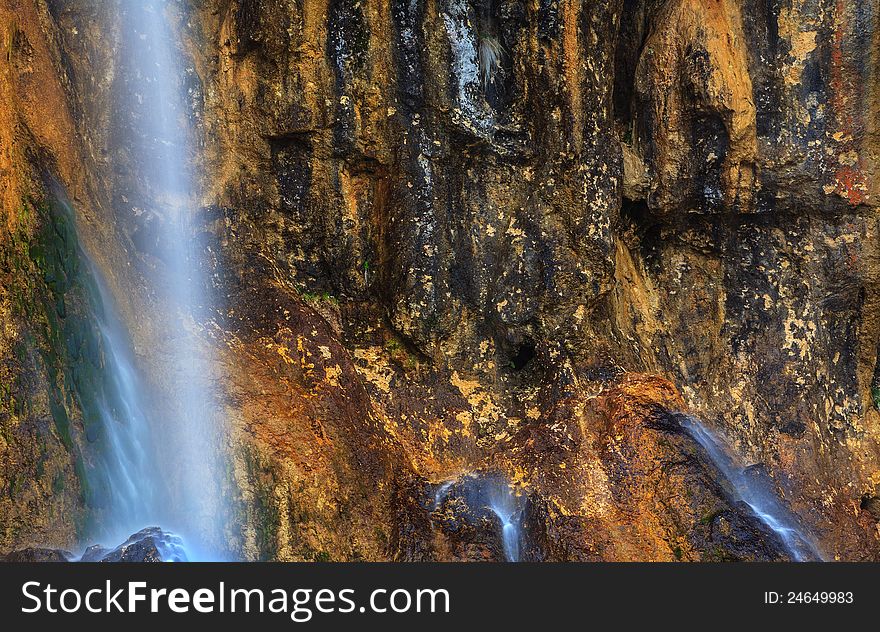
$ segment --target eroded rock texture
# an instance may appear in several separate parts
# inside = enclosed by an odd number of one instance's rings
[[[238,520],[228,528],[231,549],[246,559],[500,559],[498,526],[478,508],[433,507],[435,486],[473,470],[506,476],[524,498],[524,560],[656,560],[785,559],[777,542],[736,502],[706,457],[667,415],[687,408],[732,439],[746,463],[761,463],[829,559],[877,559],[878,417],[872,398],[878,343],[877,125],[880,118],[880,25],[875,4],[866,0],[365,0],[174,0],[167,9],[189,64],[179,86],[189,104],[206,262],[217,307],[200,314],[202,332],[218,358],[215,380],[230,421]],[[155,298],[145,280],[161,259],[149,186],[131,180],[113,95],[127,88],[115,53],[125,40],[108,2],[3,0],[0,90],[0,159],[7,253],[21,224],[32,237],[40,226],[15,219],[21,200],[51,197],[50,179],[61,184],[72,200],[83,245],[107,275],[147,374],[162,385],[161,331],[150,320]],[[4,388],[33,410],[2,410],[0,550],[35,544],[71,547],[76,535],[58,512],[86,512],[76,488],[76,454],[65,449],[46,401],[53,373],[12,354],[15,345],[46,345],[7,297],[22,273],[4,262],[0,286]],[[76,401],[67,398],[68,417],[80,424]],[[50,492],[51,475],[71,484]]]

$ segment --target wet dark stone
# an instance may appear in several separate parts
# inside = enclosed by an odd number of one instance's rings
[[[684,431],[680,421],[681,415],[680,413],[668,411],[661,408],[657,408],[650,417],[645,420],[645,426],[650,429],[673,433],[680,433]]]
[[[67,562],[72,560],[74,556],[69,552],[63,550],[34,547],[30,547],[22,550],[12,552],[0,559],[5,562]]]
[[[706,534],[701,547],[702,555],[700,560],[715,562],[752,561],[792,561],[779,537],[761,522],[746,503],[738,501],[732,503],[731,508],[721,510],[703,517],[702,526]]]
[[[102,557],[93,561],[106,562],[162,562],[187,561],[182,541],[178,536],[164,532],[157,527],[148,527],[129,537],[127,541]],[[95,547],[91,547],[87,552]]]
[[[880,521],[880,497],[874,496],[866,496],[861,499],[860,508],[864,511],[868,512],[874,519]]]
[[[536,355],[536,351],[535,344],[529,340],[522,343],[516,350],[510,360],[510,364],[513,369],[519,371],[526,367]]]
[[[33,547],[11,552],[4,557],[0,556],[0,561],[11,562],[177,562],[188,561],[181,538],[173,534],[164,531],[158,527],[148,527],[130,536],[124,543],[113,549],[96,544],[88,547],[78,560],[74,554],[63,550]]]
[[[448,539],[458,558],[473,561],[518,561],[522,558],[520,554],[523,547],[523,520],[529,500],[511,489],[506,478],[498,473],[481,473],[464,475],[458,479],[429,487],[431,512],[430,517]],[[503,540],[503,515],[516,526],[518,540],[515,560],[509,560]]]
[[[789,422],[780,427],[780,432],[798,438],[802,436],[806,431],[806,425],[800,422]]]
[[[88,547],[79,561],[82,562],[98,562],[111,551],[107,548],[100,545],[93,545]]]

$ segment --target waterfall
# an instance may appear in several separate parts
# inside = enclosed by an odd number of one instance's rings
[[[167,498],[164,485],[156,468],[156,460],[145,403],[139,389],[139,376],[134,366],[130,343],[116,313],[102,278],[83,251],[78,254],[87,274],[84,279],[102,358],[100,386],[88,393],[79,388],[78,397],[88,415],[88,401],[95,402],[91,412],[97,416],[106,443],[89,461],[87,478],[103,482],[102,489],[93,490],[103,496],[97,503],[104,506],[104,516],[99,527],[99,534],[116,539],[131,533],[152,520],[158,520]]]
[[[211,387],[213,361],[199,329],[198,312],[209,307],[208,283],[201,273],[201,246],[197,229],[194,179],[191,172],[193,127],[190,122],[192,108],[187,107],[187,73],[172,20],[182,5],[171,0],[118,3],[121,20],[117,79],[114,90],[114,127],[117,144],[127,150],[114,198],[130,205],[133,216],[149,221],[156,246],[149,254],[146,280],[155,299],[156,313],[149,316],[162,339],[156,341],[155,351],[160,395],[149,402],[154,415],[149,431],[163,443],[157,468],[167,493],[162,510],[151,511],[140,528],[158,520],[183,536],[191,559],[218,559],[226,548],[224,533],[228,517],[223,485],[228,475],[223,454],[225,426]],[[132,403],[144,399],[143,388],[123,361],[108,367],[124,385],[129,419],[140,419],[140,406]],[[143,492],[143,476],[124,466],[117,468],[118,485],[132,485]],[[108,335],[108,349],[118,347]]]
[[[502,480],[501,484],[490,484],[485,491],[489,501],[489,507],[496,515],[502,523],[502,543],[506,559],[510,562],[517,562],[520,558],[520,530],[518,524],[514,521],[521,515],[518,499],[513,493],[509,485]]]
[[[113,540],[127,536],[148,521],[158,519],[168,498],[157,465],[148,411],[126,331],[116,313],[103,277],[82,248],[77,235],[73,210],[61,185],[50,181],[47,204],[39,209],[45,226],[31,245],[30,253],[46,283],[46,293],[42,298],[46,327],[43,335],[48,339],[40,351],[49,379],[50,410],[61,438],[74,455],[82,493],[88,512],[83,535]],[[68,414],[74,401],[82,416],[76,424]],[[43,318],[33,317],[35,323]]]
[[[788,552],[795,561],[821,561],[822,557],[816,547],[801,527],[797,518],[781,501],[767,482],[763,482],[749,475],[745,468],[737,464],[732,452],[722,439],[694,417],[686,414],[677,414],[681,426],[704,448],[711,460],[730,483],[738,500],[746,503],[761,522],[778,536]]]
[[[483,508],[492,512],[501,523],[501,535],[503,550],[507,562],[519,562],[522,536],[520,522],[523,512],[523,497],[514,493],[510,485],[503,476],[492,474],[469,474],[456,479],[439,484],[434,494],[434,510],[439,509],[447,496],[454,492],[456,496],[461,497],[472,510]]]

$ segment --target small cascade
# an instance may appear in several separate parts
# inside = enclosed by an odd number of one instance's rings
[[[434,508],[435,510],[439,508],[447,493],[454,483],[454,479],[443,483],[438,486],[435,492],[434,497]]]
[[[167,497],[165,485],[155,465],[156,458],[143,396],[139,389],[139,376],[134,365],[129,341],[110,300],[102,278],[84,253],[80,252],[80,259],[87,274],[84,284],[88,292],[92,318],[98,335],[97,347],[101,352],[100,378],[97,387],[87,383],[77,389],[78,399],[83,405],[84,415],[96,417],[105,444],[89,452],[93,456],[87,463],[87,476],[94,484],[93,493],[102,495],[95,503],[105,510],[97,533],[112,537],[118,537],[147,522],[161,517]]]
[[[461,498],[475,516],[479,516],[481,511],[490,512],[499,520],[501,527],[501,538],[506,562],[520,562],[523,535],[521,525],[525,505],[523,496],[516,493],[504,477],[496,474],[469,474],[456,479],[446,481],[438,485],[434,493],[434,511],[440,509],[447,498],[451,496]]]
[[[504,549],[507,561],[511,562],[515,562],[519,561],[519,530],[510,520],[510,515],[506,519],[500,515],[498,516],[504,521],[502,531]]]
[[[168,496],[164,480],[156,466],[157,452],[140,376],[136,368],[130,340],[115,309],[103,276],[87,255],[79,242],[73,210],[62,187],[54,181],[40,211],[45,227],[31,247],[33,260],[38,263],[46,283],[43,302],[48,325],[43,334],[48,340],[40,352],[50,378],[50,410],[60,437],[76,457],[76,470],[88,514],[83,529],[87,536],[110,540],[124,537],[145,524],[163,518]],[[81,416],[70,416],[77,408]]]
[[[822,556],[802,528],[796,515],[784,505],[769,483],[756,476],[750,475],[749,470],[738,463],[733,452],[723,439],[694,417],[686,414],[677,414],[678,421],[694,440],[702,446],[713,463],[730,483],[737,500],[744,502],[761,522],[778,536],[793,560],[800,562],[811,561],[822,561]]]
[[[502,522],[502,540],[507,561],[516,562],[520,560],[520,528],[516,521],[521,517],[522,509],[520,499],[513,492],[510,485],[503,480],[486,486],[485,492],[489,498],[489,506]]]

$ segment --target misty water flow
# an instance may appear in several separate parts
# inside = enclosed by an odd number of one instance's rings
[[[137,213],[148,213],[157,228],[157,263],[147,281],[157,298],[157,313],[151,315],[163,340],[157,342],[164,394],[148,391],[132,360],[130,337],[112,313],[113,302],[90,263],[96,293],[93,308],[104,352],[103,371],[110,386],[98,399],[97,412],[105,429],[107,445],[93,460],[89,475],[107,491],[99,518],[101,537],[125,537],[147,526],[160,525],[181,535],[188,554],[175,554],[172,558],[196,560],[222,559],[226,550],[223,533],[228,515],[222,488],[227,469],[222,451],[224,423],[210,389],[211,355],[197,332],[195,312],[208,304],[205,279],[200,278],[200,244],[194,224],[195,198],[190,169],[189,139],[192,135],[185,100],[183,59],[170,20],[179,3],[163,0],[136,2],[120,2],[121,36],[118,48],[120,76],[115,89],[115,128],[131,155],[127,176],[134,197],[139,194],[144,208],[133,209]]]
[[[750,475],[746,468],[739,464],[733,455],[732,451],[723,439],[694,417],[686,414],[677,415],[681,425],[706,451],[712,461],[730,483],[737,498],[747,504],[759,520],[778,536],[794,561],[822,561],[820,553],[803,529],[794,513],[784,505],[771,487],[770,482],[759,477]]]
[[[164,304],[163,322],[167,344],[166,355],[173,402],[164,402],[173,418],[164,420],[160,431],[168,436],[163,442],[170,454],[164,455],[172,498],[172,523],[164,526],[181,532],[190,548],[201,550],[191,558],[210,556],[221,538],[227,512],[222,503],[225,463],[221,452],[222,418],[208,386],[211,373],[211,356],[196,331],[194,313],[208,302],[199,259],[201,248],[194,220],[195,206],[189,142],[193,134],[186,102],[186,75],[177,34],[171,28],[170,17],[176,3],[163,0],[151,0],[135,3],[122,3],[122,64],[128,70],[126,106],[131,110],[130,145],[135,172],[131,176],[143,183],[156,219],[161,265],[156,267],[155,285]]]
[[[108,506],[107,516],[103,530],[117,535],[151,519],[157,519],[162,500],[162,484],[157,478],[148,422],[137,386],[138,379],[131,357],[127,338],[116,316],[110,309],[111,303],[99,278],[94,276],[97,302],[93,306],[96,324],[99,330],[103,352],[104,389],[98,394],[97,407],[107,444],[98,458],[100,474],[105,483]]]
[[[83,495],[90,512],[86,527],[91,537],[114,539],[126,536],[144,523],[158,518],[168,498],[156,468],[156,458],[149,420],[142,394],[139,390],[140,378],[136,369],[127,332],[121,323],[100,271],[93,265],[77,239],[73,210],[60,186],[55,186],[51,213],[56,243],[49,246],[59,263],[46,277],[59,288],[81,287],[85,300],[85,313],[71,311],[57,324],[64,347],[57,353],[63,353],[68,367],[64,381],[72,390],[83,416],[82,425],[71,428],[64,403],[56,400],[52,408],[53,417],[67,432],[78,453],[79,472]]]

